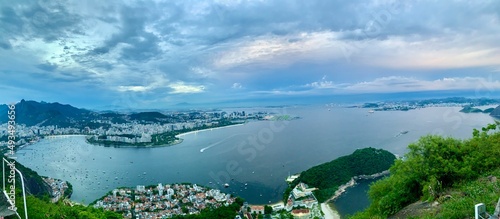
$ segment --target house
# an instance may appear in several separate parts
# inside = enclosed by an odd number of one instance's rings
[[[310,216],[310,210],[308,209],[294,209],[296,210],[292,210],[291,215],[292,213],[292,217],[293,215],[295,219],[308,219]]]
[[[250,211],[253,215],[253,213],[260,214],[264,214],[264,206],[260,205],[252,205],[251,207],[250,205],[251,211]]]

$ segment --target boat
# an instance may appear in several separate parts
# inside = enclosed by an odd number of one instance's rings
[[[369,110],[368,113],[374,113],[376,111],[372,110]]]
[[[399,137],[400,136],[408,133],[410,131],[404,130],[406,131],[402,131],[395,136],[395,137]]]
[[[226,182],[224,185],[225,188],[228,188],[229,186],[228,182],[227,184]]]

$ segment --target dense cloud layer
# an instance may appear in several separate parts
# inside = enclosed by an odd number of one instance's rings
[[[409,1],[382,0],[378,1],[292,1],[284,0],[266,1],[262,0],[176,1],[76,1],[54,0],[0,2],[0,67],[2,95],[0,102],[14,101],[22,98],[66,102],[86,106],[95,106],[127,104],[133,107],[162,107],[181,102],[201,103],[285,96],[328,95],[358,93],[446,90],[499,90],[500,51],[500,1],[435,1],[431,0]]]

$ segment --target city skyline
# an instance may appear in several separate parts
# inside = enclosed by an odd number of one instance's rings
[[[3,61],[0,67],[2,96],[0,103],[16,102],[22,99],[66,103],[82,107],[95,108],[110,106],[122,106],[130,108],[163,108],[181,103],[200,104],[235,102],[255,102],[288,99],[296,101],[335,96],[375,94],[395,94],[405,92],[468,92],[474,94],[497,94],[500,89],[500,3],[495,1],[468,2],[464,1],[327,1],[304,2],[300,1],[108,1],[69,2],[68,1],[39,1],[0,2],[0,56]]]

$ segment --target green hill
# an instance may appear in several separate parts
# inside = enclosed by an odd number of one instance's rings
[[[460,112],[467,113],[483,113],[483,110],[476,108],[475,108],[471,106],[466,106],[461,110],[460,111]]]
[[[77,205],[72,207],[61,201],[57,203],[50,203],[49,192],[50,187],[43,181],[42,177],[38,175],[38,173],[28,168],[17,162],[16,163],[16,167],[24,176],[27,195],[27,201],[28,215],[30,219],[55,218],[88,219],[115,219],[122,218],[122,216],[113,212],[107,212],[89,207]],[[16,181],[16,206],[20,215],[24,218],[24,210],[21,186],[21,182],[19,177],[16,173],[17,178]],[[0,200],[0,209],[6,208],[10,206],[5,199]],[[17,218],[12,216],[7,218]],[[3,177],[3,172],[0,176]]]
[[[493,110],[491,111],[490,115],[497,118],[500,118],[500,106],[497,107]]]
[[[341,157],[331,161],[311,168],[301,173],[300,177],[298,178],[292,183],[291,188],[292,188],[299,182],[303,182],[313,187],[319,188],[320,190],[315,191],[315,195],[318,200],[322,202],[328,199],[333,195],[340,185],[347,183],[352,177],[362,175],[370,175],[388,170],[396,158],[392,153],[381,149],[369,148],[357,149],[353,154]],[[284,198],[288,197],[289,191],[286,191]]]
[[[42,178],[42,177],[38,175],[38,173],[28,168],[17,162],[16,163],[16,168],[23,174],[25,182],[26,187],[26,191],[30,194],[35,196],[39,198],[41,198],[45,196],[48,196],[50,191],[50,186],[45,183]],[[0,171],[1,172],[0,176],[0,182],[3,182],[3,173],[1,168]],[[20,179],[17,174],[16,177],[17,175],[16,181],[20,186]],[[6,165],[6,170],[9,170],[7,166]],[[13,160],[9,159],[7,160],[11,161]],[[7,177],[8,173],[6,173]]]
[[[134,113],[129,115],[129,116],[131,120],[135,120],[149,122],[154,122],[167,121],[170,117],[161,113],[157,112],[141,112],[137,113]]]
[[[461,110],[460,111],[460,112],[467,113],[485,113],[490,114],[496,109],[494,108],[488,108],[484,110],[478,109],[480,108],[475,108],[471,106],[466,106]]]
[[[402,214],[400,210],[413,203],[413,205],[419,201],[423,203],[432,203],[433,207],[415,215],[411,215],[412,218],[471,218],[474,214],[474,204],[482,202],[488,204],[487,209],[491,211],[500,196],[500,182],[496,180],[500,175],[500,126],[500,122],[483,127],[481,131],[474,129],[472,139],[463,140],[431,135],[422,137],[416,142],[408,146],[409,151],[402,160],[397,160],[395,164],[390,168],[391,176],[372,184],[369,191],[369,196],[372,204],[363,212],[357,214],[352,218],[356,219],[367,218],[386,218],[394,214],[398,215]],[[402,218],[410,217],[409,214]]]

